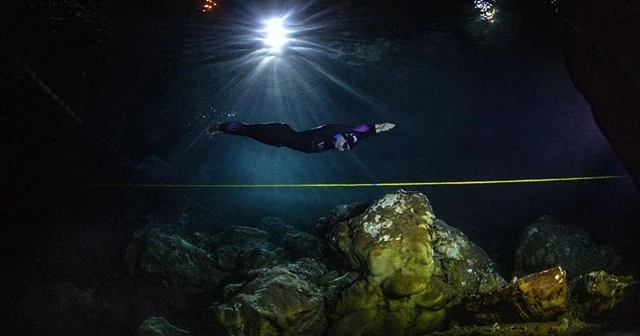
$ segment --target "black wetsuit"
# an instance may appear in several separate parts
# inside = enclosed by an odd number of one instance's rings
[[[312,129],[298,132],[292,129],[289,125],[282,123],[254,124],[245,124],[237,122],[227,122],[219,125],[219,130],[228,134],[248,136],[260,142],[274,146],[284,146],[296,150],[308,153],[317,153],[329,150],[334,149],[335,136],[339,134],[343,135],[348,142],[344,149],[348,150],[354,147],[359,141],[376,133],[374,125],[366,124],[351,126],[333,124],[329,124]]]

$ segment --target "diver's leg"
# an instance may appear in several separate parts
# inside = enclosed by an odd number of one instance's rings
[[[269,123],[267,124],[263,124],[247,125],[245,135],[250,137],[258,141],[266,144],[280,147],[281,146],[285,146],[295,140],[297,132],[292,129],[289,125],[282,123]]]
[[[266,144],[276,146],[286,146],[296,140],[296,135],[300,133],[293,130],[289,125],[282,123],[278,123],[258,124],[250,125],[238,122],[227,122],[229,123],[215,124],[210,127],[207,132],[210,136],[221,133],[236,135],[247,136]]]

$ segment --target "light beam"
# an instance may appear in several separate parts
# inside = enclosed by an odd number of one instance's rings
[[[266,38],[263,39],[264,43],[273,51],[278,51],[288,42],[287,31],[284,26],[284,20],[280,18],[273,18],[266,21],[266,25],[265,30],[266,34]]]

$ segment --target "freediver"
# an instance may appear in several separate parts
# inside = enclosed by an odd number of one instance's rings
[[[355,147],[358,142],[377,133],[388,131],[396,126],[392,123],[370,124],[361,124],[353,126],[330,124],[299,132],[292,129],[287,123],[246,124],[236,121],[211,125],[207,131],[209,138],[222,133],[236,135],[247,136],[265,144],[279,147],[283,146],[307,153],[318,153],[330,150],[347,151]]]

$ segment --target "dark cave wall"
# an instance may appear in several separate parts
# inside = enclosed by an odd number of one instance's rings
[[[587,101],[591,104],[594,118],[626,166],[638,186],[640,179],[640,147],[638,138],[640,124],[640,2],[631,0],[613,0],[609,1],[587,0],[568,0],[562,4],[560,13],[564,22],[564,45],[568,67],[578,89],[582,91]]]

